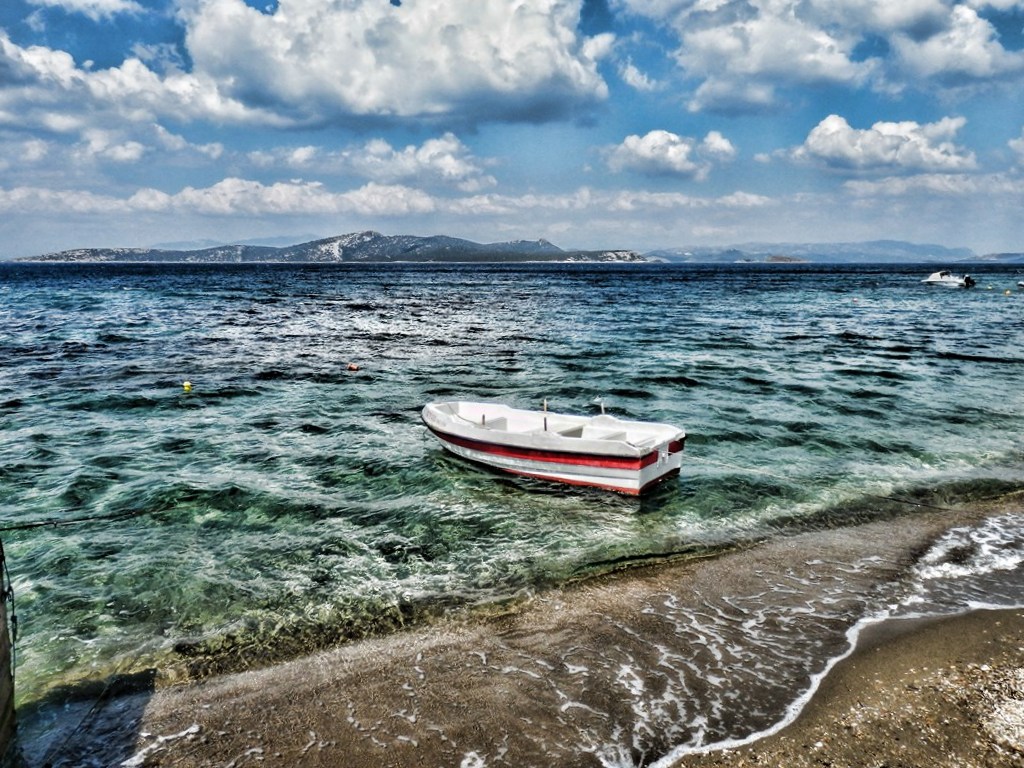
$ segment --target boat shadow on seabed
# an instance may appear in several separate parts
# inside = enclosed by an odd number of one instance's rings
[[[66,768],[97,765],[131,765],[131,760],[137,753],[141,735],[139,729],[145,709],[155,690],[156,669],[149,669],[138,673],[113,675],[106,680],[57,687],[40,700],[20,711],[21,726],[5,767],[14,768]]]
[[[42,698],[19,710],[16,717],[14,705],[17,638],[17,617],[5,553],[0,542],[0,690],[0,768],[65,768],[94,765],[116,765],[132,758],[140,735],[138,731],[144,710],[155,689],[156,668],[130,674],[114,674],[106,679],[54,687]]]

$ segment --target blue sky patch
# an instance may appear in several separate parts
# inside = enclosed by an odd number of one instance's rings
[[[440,232],[486,241],[543,237],[565,247],[646,249],[753,241],[822,241],[890,238],[972,247],[979,252],[1021,250],[1019,212],[1024,205],[1024,3],[937,1],[920,7],[877,0],[853,4],[750,0],[705,6],[644,0],[559,0],[544,4],[506,0],[201,0],[6,0],[0,14],[0,258],[95,244],[139,245],[179,239],[182,228],[208,239],[239,240],[314,229],[324,236],[365,229],[414,234]]]

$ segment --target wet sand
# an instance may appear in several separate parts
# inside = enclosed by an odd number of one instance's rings
[[[871,552],[897,567],[948,526],[1008,508],[1004,503],[965,511],[870,523],[841,532],[823,530],[766,542],[737,553],[630,570],[538,595],[501,615],[466,617],[354,643],[280,665],[122,696],[99,704],[84,699],[47,728],[45,737],[22,745],[27,766],[53,765],[200,766],[550,766],[647,765],[662,758],[692,734],[671,731],[673,723],[685,720],[687,702],[670,699],[671,655],[698,651],[666,617],[665,605],[684,604],[690,613],[707,610],[712,596],[762,593],[767,575],[784,573],[787,580],[816,579],[821,562],[845,563]],[[742,748],[680,758],[678,766],[987,766],[1024,766],[1020,719],[1024,692],[1024,612],[980,612],[920,626],[889,622],[862,636],[859,650],[832,671],[797,721],[780,732]],[[756,689],[731,692],[755,700],[756,709],[777,720],[793,692]],[[744,721],[731,724],[752,733],[763,725]],[[762,601],[786,600],[782,592],[763,594]],[[650,712],[651,702],[659,702],[664,711]],[[815,552],[814,562],[800,555]]]
[[[981,611],[953,618],[918,622],[908,620],[888,622],[863,635],[855,653],[835,667],[795,722],[778,733],[742,747],[686,756],[669,763],[673,768],[745,768],[749,766],[920,768],[926,766],[955,766],[959,768],[1019,768],[1024,765],[1024,611]]]

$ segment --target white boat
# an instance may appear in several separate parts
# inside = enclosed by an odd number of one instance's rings
[[[939,285],[949,287],[971,288],[976,284],[974,279],[969,274],[959,275],[954,274],[949,270],[942,270],[933,273],[920,282],[931,285]]]
[[[683,430],[669,424],[623,420],[610,415],[580,416],[546,412],[516,409],[503,404],[461,401],[429,403],[422,410],[422,420],[448,451],[461,457],[513,474],[637,495],[659,482],[679,473],[686,434]]]

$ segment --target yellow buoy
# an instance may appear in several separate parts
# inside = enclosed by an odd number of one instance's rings
[[[183,391],[187,393],[192,391],[192,384],[191,382],[187,380],[183,382]]]

